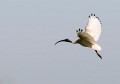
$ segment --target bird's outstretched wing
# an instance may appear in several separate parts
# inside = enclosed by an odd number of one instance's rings
[[[94,15],[96,14],[91,14],[89,17],[89,21],[87,27],[86,25],[85,32],[87,33],[93,37],[95,41],[98,41],[99,37],[100,37],[102,25],[100,19],[99,18]]]

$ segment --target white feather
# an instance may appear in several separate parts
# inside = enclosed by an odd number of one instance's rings
[[[91,16],[89,16],[89,21],[87,26],[86,27],[85,32],[92,36],[96,42],[97,42],[100,36],[101,32],[101,30],[102,26],[100,21],[98,17],[95,17],[95,15],[91,14]]]
[[[92,49],[99,51],[101,51],[101,47],[97,44],[93,44],[95,45],[92,45]]]

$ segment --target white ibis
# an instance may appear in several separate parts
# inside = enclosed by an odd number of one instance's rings
[[[97,44],[98,39],[99,39],[101,32],[102,25],[100,19],[99,18],[94,15],[96,14],[92,14],[89,16],[89,20],[84,32],[82,29],[76,30],[77,36],[80,38],[78,39],[74,42],[70,41],[72,40],[67,39],[61,40],[55,43],[55,45],[60,42],[69,42],[75,44],[79,44],[85,47],[88,47],[94,49],[97,55],[102,59],[102,56],[97,52],[101,51],[101,47]]]

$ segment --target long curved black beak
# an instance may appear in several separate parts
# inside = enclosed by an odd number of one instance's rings
[[[72,43],[72,41],[68,39],[63,39],[65,40],[61,40],[55,43],[55,45],[60,42],[68,42]]]

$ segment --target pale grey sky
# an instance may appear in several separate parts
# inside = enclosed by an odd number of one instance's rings
[[[0,0],[0,84],[120,84],[120,60],[119,62],[120,56],[120,38],[119,40],[120,32],[120,25],[119,21],[120,17],[120,0]],[[84,29],[88,21],[88,17],[91,13],[95,13],[101,20],[103,25],[102,34],[100,38],[99,43],[102,48],[101,54],[103,58],[102,61],[92,49],[86,48],[79,45],[74,45],[67,43],[61,43],[55,46],[54,43],[59,40],[66,38],[77,40],[76,31],[79,27],[80,28]]]

